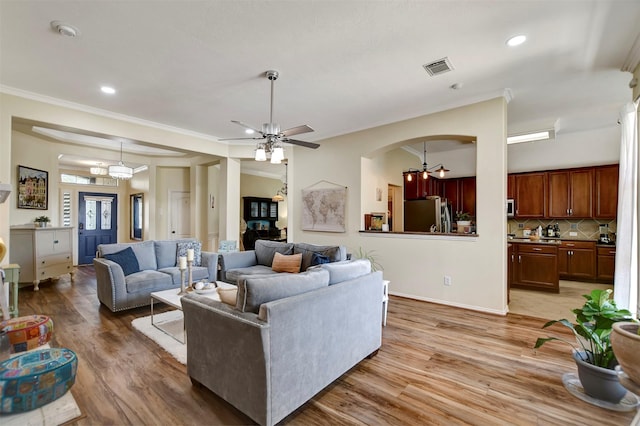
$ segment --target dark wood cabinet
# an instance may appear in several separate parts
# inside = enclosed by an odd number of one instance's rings
[[[429,176],[425,180],[423,177],[423,173],[418,171],[414,171],[410,172],[403,172],[404,192],[404,200],[423,199],[428,196],[436,195],[440,195],[439,179]],[[411,176],[411,180],[408,180],[408,176]]]
[[[515,175],[511,174],[508,175],[507,184],[507,198],[510,199],[515,199],[516,195],[515,190]]]
[[[454,216],[458,212],[468,212],[474,217],[476,213],[476,177],[466,177],[464,178],[440,179],[439,182],[439,194],[442,198],[446,198],[450,202]]]
[[[476,177],[467,177],[465,178],[460,178],[460,182],[459,187],[460,191],[459,195],[460,197],[461,211],[466,212],[475,217],[476,211]]]
[[[513,258],[509,259],[512,263],[513,270],[511,287],[532,289],[559,293],[558,261],[558,249],[557,245],[528,243],[513,243]]]
[[[611,166],[594,167],[594,200],[595,208],[594,217],[597,218],[611,219],[616,218],[617,214],[619,167],[618,165],[609,165]]]
[[[594,175],[593,168],[575,170],[551,172],[548,173],[549,200],[548,207],[548,217],[553,218],[589,218],[593,216],[593,189]]]
[[[616,250],[615,246],[607,246],[605,247],[597,247],[597,280],[608,283],[613,283],[615,270],[615,260]]]
[[[243,219],[246,221],[264,220],[274,222],[278,220],[278,203],[269,198],[253,197],[243,197]]]
[[[558,273],[562,279],[593,280],[596,278],[596,243],[585,241],[562,241],[558,250]]]
[[[515,216],[519,218],[545,218],[547,215],[547,173],[543,172],[534,172],[515,175],[515,187],[516,211]]]

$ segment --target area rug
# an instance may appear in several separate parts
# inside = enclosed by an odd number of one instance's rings
[[[151,324],[151,316],[147,316],[136,319],[132,321],[132,326],[146,336],[155,342],[177,360],[181,363],[186,365],[187,357],[187,353],[186,344],[182,344],[172,336],[177,336],[180,340],[184,340],[184,336],[183,315],[182,311],[175,310],[154,315],[154,324],[159,325],[164,331],[160,330]]]

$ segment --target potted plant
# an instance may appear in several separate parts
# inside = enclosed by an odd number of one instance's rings
[[[611,336],[611,342],[615,356],[618,361],[623,372],[636,384],[640,387],[640,324],[637,322],[617,322],[613,324],[613,330]]]
[[[40,227],[46,227],[50,220],[51,219],[46,216],[39,216],[34,219],[34,222]]]
[[[378,271],[378,270],[382,271],[383,267],[377,262],[376,256],[374,250],[368,251],[360,247],[359,247],[356,253],[353,254],[356,259],[364,259],[369,260],[371,264],[371,268],[372,272]]]
[[[464,212],[458,212],[456,216],[457,232],[460,233],[470,233],[470,228],[472,217],[470,213]]]
[[[565,339],[556,337],[538,338],[534,348],[538,348],[549,341],[556,340],[564,342],[573,347],[573,356],[578,368],[578,376],[586,394],[597,399],[613,403],[617,403],[623,398],[627,391],[619,382],[618,376],[614,369],[617,361],[611,345],[610,338],[613,324],[622,321],[628,321],[632,319],[631,313],[627,310],[617,308],[615,302],[610,299],[612,290],[595,289],[588,295],[582,295],[587,300],[582,307],[572,310],[576,318],[576,325],[565,319],[549,321],[542,327],[545,328],[558,323],[570,329],[576,338],[580,348]]]

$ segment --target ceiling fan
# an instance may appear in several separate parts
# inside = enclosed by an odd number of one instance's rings
[[[270,70],[264,74],[271,82],[270,115],[269,123],[263,123],[261,131],[240,121],[232,120],[232,122],[246,128],[248,133],[255,133],[262,136],[239,138],[220,139],[223,141],[240,140],[256,140],[260,141],[256,148],[255,161],[266,161],[268,156],[270,156],[271,163],[278,164],[284,159],[284,151],[282,143],[286,143],[314,149],[318,148],[320,145],[316,143],[303,141],[295,139],[291,139],[290,136],[315,131],[307,125],[302,125],[294,127],[281,131],[279,125],[273,122],[273,109],[274,83],[279,76],[278,71]]]

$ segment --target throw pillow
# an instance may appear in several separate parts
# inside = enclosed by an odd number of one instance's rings
[[[284,255],[280,253],[276,252],[274,255],[272,266],[272,270],[275,272],[299,273],[302,259],[302,254],[288,255]]]
[[[314,252],[312,255],[311,262],[310,266],[314,266],[322,264],[330,263],[331,261],[330,257],[319,253]]]
[[[105,254],[104,258],[112,261],[120,265],[122,269],[125,276],[135,273],[140,271],[139,263],[134,252],[131,247],[130,247],[118,252],[110,254]]]
[[[236,306],[237,292],[237,288],[226,288],[218,287],[217,292],[220,298],[221,302],[230,305],[234,307]]]
[[[274,255],[276,252],[287,255],[293,254],[293,244],[281,242],[265,240],[257,240],[255,243],[255,253],[257,264],[271,267],[272,265]]]
[[[192,241],[190,242],[181,242],[177,243],[177,252],[176,265],[178,265],[179,259],[181,257],[187,257],[187,249],[194,249],[194,260],[192,266],[202,266],[202,259],[201,250],[202,244],[199,242]]]

